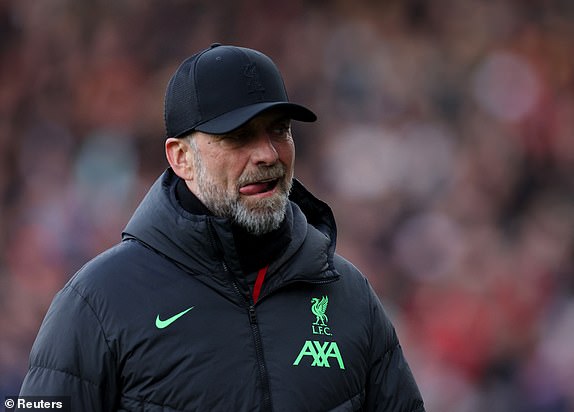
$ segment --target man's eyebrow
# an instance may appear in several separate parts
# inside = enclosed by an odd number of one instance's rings
[[[221,138],[224,138],[230,136],[235,136],[239,134],[251,133],[255,128],[254,124],[251,122],[247,122],[247,123],[229,132],[217,135]],[[291,117],[287,115],[278,115],[271,118],[268,123],[271,127],[272,126],[278,123],[287,122],[291,123]]]
[[[277,122],[281,122],[285,121],[290,122],[291,120],[291,118],[289,116],[285,115],[281,115],[271,121],[272,123]]]
[[[226,133],[215,135],[219,137],[219,138],[234,137],[241,134],[245,134],[250,133],[253,129],[252,125],[246,124],[241,126]]]

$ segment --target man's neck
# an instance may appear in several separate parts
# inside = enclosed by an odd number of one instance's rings
[[[178,200],[183,208],[187,211],[194,214],[211,216],[213,215],[211,212],[187,186],[183,179],[178,179],[176,187],[176,195]]]

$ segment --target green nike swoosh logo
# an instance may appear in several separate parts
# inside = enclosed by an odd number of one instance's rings
[[[157,315],[156,319],[155,324],[158,329],[162,329],[165,328],[194,308],[193,306],[181,312],[180,312],[169,318],[164,320],[161,320],[159,314]]]

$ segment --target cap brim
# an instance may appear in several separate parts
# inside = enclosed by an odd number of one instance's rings
[[[312,111],[303,106],[294,103],[286,102],[264,102],[239,108],[207,121],[195,127],[194,130],[212,134],[224,134],[236,129],[249,121],[258,115],[267,110],[274,108],[284,111],[290,119],[305,122],[312,122],[316,121],[317,117]]]

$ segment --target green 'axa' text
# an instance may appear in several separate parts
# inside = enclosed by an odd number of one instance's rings
[[[336,342],[323,342],[307,340],[293,364],[294,366],[298,366],[302,359],[306,356],[312,357],[313,361],[310,366],[326,367],[330,367],[329,358],[333,358],[337,360],[340,369],[345,369],[339,348]]]

